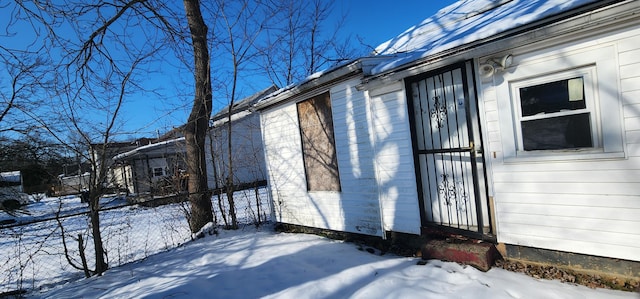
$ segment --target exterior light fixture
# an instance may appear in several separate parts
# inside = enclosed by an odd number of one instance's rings
[[[480,64],[478,71],[481,77],[485,78],[489,78],[494,74],[496,70],[503,71],[509,67],[513,64],[513,57],[510,53],[502,57],[494,57],[487,59],[485,63]]]
[[[499,60],[498,61],[494,59],[493,61],[498,65],[499,65],[501,70],[503,70],[509,67],[513,64],[513,57],[511,54],[507,54]]]

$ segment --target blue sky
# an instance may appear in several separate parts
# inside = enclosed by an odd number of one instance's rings
[[[439,10],[457,1],[453,0],[432,1],[418,0],[402,0],[399,6],[400,1],[370,0],[338,0],[334,5],[335,16],[346,15],[347,19],[341,34],[345,37],[349,36],[353,39],[359,37],[368,45],[374,47],[398,35],[410,27],[435,14]],[[164,132],[174,126],[179,126],[187,117],[190,109],[189,102],[190,98],[186,98],[181,101],[184,106],[176,111],[172,108],[166,107],[162,99],[155,100],[155,107],[134,113],[127,113],[126,120],[131,132],[142,131],[137,135],[152,134],[156,131]],[[268,86],[255,86],[255,92]],[[216,104],[213,110],[222,108],[222,104]],[[178,85],[180,80],[169,79]],[[359,45],[358,40],[353,40],[353,45]],[[183,74],[189,76],[191,74]]]
[[[395,1],[375,0],[371,1],[363,0],[345,0],[336,2],[335,9],[339,14],[342,12],[348,13],[348,18],[345,30],[354,36],[358,35],[374,47],[398,35],[410,27],[435,14],[439,10],[457,1],[453,0],[400,0]]]
[[[166,62],[153,67],[153,73],[139,74],[146,88],[157,90],[160,94],[132,94],[119,118],[119,130],[122,134],[115,138],[122,140],[143,137],[154,137],[182,124],[186,121],[191,108],[192,92],[187,86],[192,82],[192,74],[183,70],[179,72],[170,63]],[[433,1],[419,0],[385,1],[381,0],[336,0],[333,9],[336,19],[340,16],[346,15],[346,20],[339,34],[344,38],[350,37],[353,46],[360,46],[359,37],[366,46],[374,47],[398,35],[412,26],[431,16],[440,9],[457,1],[453,0]],[[267,87],[268,83],[259,83],[247,89],[242,90],[240,96],[247,96]],[[214,89],[214,113],[223,107],[221,92]],[[15,39],[9,39],[9,43],[14,45],[20,38],[24,39],[24,32],[20,32]],[[338,20],[329,20],[333,22]]]

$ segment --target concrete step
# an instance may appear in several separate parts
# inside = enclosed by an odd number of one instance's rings
[[[487,271],[491,268],[495,261],[500,256],[494,244],[475,240],[471,240],[451,238],[441,240],[437,239],[427,241],[422,247],[422,259],[436,259],[454,262],[472,266],[482,271]]]

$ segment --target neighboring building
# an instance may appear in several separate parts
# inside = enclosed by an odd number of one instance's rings
[[[362,58],[313,76],[296,85],[277,91],[255,105],[260,111],[269,185],[277,221],[289,224],[385,237],[392,231],[417,235],[435,231],[448,232],[502,244],[507,257],[569,264],[587,260],[586,268],[599,263],[618,266],[623,275],[640,277],[640,125],[640,32],[640,1],[541,0],[513,1],[463,0],[443,9],[434,16],[376,48],[376,56]]]
[[[23,192],[22,176],[20,171],[10,171],[8,172],[0,172],[0,187],[3,190],[10,190],[14,192]]]
[[[186,157],[185,139],[181,135],[181,128],[176,128],[155,140],[150,140],[149,144],[133,148],[125,152],[120,152],[112,158],[113,163],[110,167],[110,180],[112,187],[124,189],[133,194],[169,195],[187,190]],[[232,136],[232,152],[234,185],[237,190],[251,186],[266,185],[265,165],[259,119],[259,114],[248,109],[257,101],[276,90],[275,86],[261,91],[234,104],[231,110]],[[228,135],[229,106],[212,116],[212,123],[205,146],[208,181],[208,188],[219,191],[224,186],[228,171]]]
[[[123,152],[129,151],[135,148],[143,145],[150,144],[153,139],[145,138],[141,138],[134,141],[128,142],[112,142],[105,145],[101,144],[91,144],[89,148],[89,157],[82,161],[78,160],[77,165],[64,165],[64,173],[58,177],[59,185],[54,187],[53,193],[58,196],[72,194],[79,194],[84,191],[88,191],[91,184],[91,175],[96,169],[100,167],[100,163],[104,162],[107,172],[104,183],[104,187],[112,189],[118,187],[118,181],[120,176],[115,177],[111,170],[114,162],[112,158],[116,155]],[[104,152],[104,161],[102,156]]]
[[[20,171],[10,171],[8,172],[0,172],[0,202],[7,200],[13,200],[17,201],[21,204],[28,204],[28,199],[27,195],[23,192],[23,186],[22,175]]]
[[[137,194],[166,195],[178,193],[186,190],[186,176],[185,143],[184,137],[180,137],[138,147],[126,152],[121,153],[113,157],[114,164],[111,167],[111,175],[113,183],[117,188],[126,190],[128,193]]]
[[[231,145],[234,189],[240,189],[252,186],[266,185],[266,174],[259,114],[249,109],[254,104],[265,96],[277,90],[276,86],[271,86],[249,97],[243,99],[234,104],[231,110]],[[207,163],[208,185],[210,189],[219,189],[225,186],[229,171],[229,144],[228,139],[229,105],[212,117],[212,123],[206,145],[207,157]]]
[[[55,187],[55,195],[61,196],[62,195],[75,194],[79,194],[84,191],[89,190],[90,178],[90,174],[91,173],[87,172],[79,175],[67,175],[69,176],[61,175],[58,177],[59,181],[59,185]]]
[[[101,169],[101,163],[105,163],[104,168],[106,172],[103,183],[105,188],[117,188],[121,187],[119,183],[120,176],[115,176],[112,170],[114,166],[115,160],[112,158],[121,153],[130,151],[138,147],[144,146],[152,143],[153,139],[143,138],[128,142],[112,142],[105,144],[90,144],[90,155],[91,173],[96,173],[97,169]]]

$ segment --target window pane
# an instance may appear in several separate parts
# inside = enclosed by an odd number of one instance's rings
[[[341,191],[338,168],[331,108],[331,103],[328,91],[327,93],[323,94],[297,104],[302,139],[303,155],[307,184],[308,191]]]
[[[585,109],[586,107],[584,96],[584,86],[582,78],[574,78],[572,79],[563,80],[522,88],[519,89],[522,114],[523,117],[544,113],[552,113],[564,110],[570,110]]]
[[[590,113],[588,113],[526,121],[523,121],[521,125],[523,138],[523,144],[524,150],[544,150],[565,149],[589,147],[593,147],[590,126]]]

